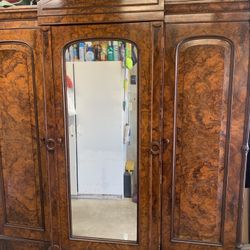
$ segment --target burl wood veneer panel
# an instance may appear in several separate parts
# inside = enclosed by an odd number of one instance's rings
[[[228,128],[227,123],[230,118],[230,102],[232,94],[229,78],[230,66],[230,60],[232,49],[228,42],[214,39],[196,39],[184,42],[178,47],[177,54],[176,70],[177,74],[176,81],[175,118],[175,139],[174,143],[175,151],[174,157],[175,179],[173,190],[174,194],[173,207],[173,237],[184,240],[195,240],[216,243],[220,243],[221,239],[221,228],[223,225],[223,203],[224,181],[227,165]]]
[[[33,57],[32,50],[24,44],[19,43],[9,44],[5,43],[0,45],[0,77],[1,81],[0,88],[0,160],[2,208],[1,213],[4,225],[3,226],[18,228],[27,228],[39,230],[44,228],[43,210],[42,206],[40,160],[38,137],[38,128],[35,86],[34,81]]]

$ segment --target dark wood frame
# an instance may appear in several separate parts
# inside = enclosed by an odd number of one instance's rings
[[[62,81],[64,85],[63,91],[64,101],[64,118],[65,116],[64,124],[68,124],[68,107],[66,95],[67,93],[67,88],[65,80],[66,78],[66,64],[65,53],[68,48],[73,44],[78,42],[109,41],[120,41],[127,42],[131,44],[136,47],[137,51],[137,57],[140,62],[140,52],[138,49],[136,44],[129,40],[122,39],[116,38],[111,38],[113,39],[107,38],[103,38],[93,39],[95,38],[85,39],[75,40],[65,45],[62,52],[63,76]],[[136,241],[129,241],[129,242],[117,239],[111,239],[91,237],[79,236],[72,234],[72,220],[70,226],[70,239],[74,239],[94,241],[98,239],[103,242],[108,241],[120,243],[131,243],[138,244],[138,237]],[[139,105],[140,101],[139,90],[140,79],[139,74],[140,76],[140,69],[138,64],[137,69],[138,74],[137,79],[137,111],[136,109],[137,115],[137,123],[139,124],[140,117],[139,116]],[[68,177],[69,211],[69,217],[72,217],[72,213],[71,209],[72,207],[71,203],[70,178],[70,171],[68,173]],[[137,203],[137,237],[139,234],[139,219],[138,221],[140,208],[139,207],[140,203]],[[67,150],[66,155],[67,153],[67,166],[68,170],[70,170],[70,164],[69,159],[70,155],[69,151],[69,147],[66,146]],[[68,141],[69,135],[68,127],[66,127],[65,132],[65,145],[68,145]],[[137,141],[137,160],[139,161],[140,158],[139,153],[139,141]],[[138,173],[137,178],[137,186],[139,186],[140,179]],[[137,136],[139,139],[139,126],[137,126]],[[137,195],[139,200],[139,194],[137,189]],[[136,166],[137,170],[138,171],[140,167]]]
[[[57,59],[52,56],[55,44],[52,39],[55,26],[78,24],[80,29],[83,24],[90,28],[93,23],[97,26],[105,24],[114,26],[127,23],[128,28],[127,32],[132,32],[132,25],[138,23],[150,25],[151,38],[146,43],[152,47],[150,72],[151,92],[147,99],[149,105],[152,105],[150,137],[147,142],[147,148],[148,154],[152,153],[147,164],[155,169],[151,174],[150,185],[151,191],[150,202],[152,206],[149,214],[150,228],[148,234],[148,245],[142,250],[167,249],[171,250],[188,249],[196,250],[209,249],[224,249],[220,247],[212,247],[204,245],[197,245],[187,241],[187,244],[171,243],[166,247],[165,241],[171,241],[168,232],[164,231],[166,226],[171,220],[171,211],[166,209],[166,202],[171,203],[171,191],[164,188],[165,182],[171,183],[166,171],[171,170],[169,163],[171,158],[172,142],[167,147],[169,137],[164,126],[171,115],[171,108],[167,107],[163,96],[166,91],[170,91],[168,75],[164,75],[164,70],[168,70],[170,61],[158,60],[169,56],[165,54],[168,48],[166,27],[176,27],[172,35],[176,35],[179,31],[178,27],[183,27],[189,31],[191,36],[197,35],[195,29],[189,29],[198,25],[205,27],[209,24],[211,29],[207,31],[205,35],[210,36],[218,35],[215,27],[224,26],[219,35],[238,42],[234,43],[235,48],[248,46],[246,40],[241,40],[237,38],[244,35],[249,38],[250,2],[246,0],[229,1],[213,0],[164,0],[151,1],[143,0],[135,3],[127,0],[125,5],[115,4],[114,1],[102,0],[95,4],[85,5],[86,1],[69,0],[61,0],[51,5],[48,0],[42,0],[37,7],[22,6],[17,8],[1,9],[0,14],[0,30],[15,34],[15,40],[11,34],[6,40],[23,41],[21,34],[27,33],[24,40],[28,41],[33,49],[38,49],[42,63],[43,71],[39,76],[39,80],[43,81],[44,97],[44,118],[46,126],[42,135],[46,138],[60,138],[64,136],[61,125],[56,122],[63,106],[58,101],[58,94],[55,88],[55,83],[59,80],[53,74],[57,66]],[[64,155],[57,157],[63,145],[57,140],[55,152],[49,151],[45,154],[46,144],[41,144],[43,154],[42,158],[46,163],[43,191],[46,195],[46,211],[50,222],[46,224],[47,236],[40,240],[29,240],[16,237],[0,236],[0,248],[4,250],[43,250],[48,249],[53,250],[64,249],[61,239],[61,232],[65,230],[60,224],[60,190],[59,184],[61,167],[59,163]],[[245,247],[241,245],[242,229],[243,183],[245,172],[246,155],[248,151],[247,144],[248,140],[250,107],[249,103],[250,79],[249,69],[237,74],[238,79],[245,78],[248,73],[248,98],[245,105],[245,118],[244,135],[242,141],[242,153],[241,166],[238,167],[240,179],[237,183],[237,195],[238,203],[234,207],[237,211],[237,217],[234,221],[237,226],[237,239],[233,232],[231,239],[237,246],[237,250]],[[95,249],[106,249],[116,244],[97,243],[91,243]],[[35,39],[27,35],[31,29],[42,33]],[[241,27],[245,27],[245,34],[242,29],[233,33],[230,27],[237,24]],[[131,249],[123,242],[120,246],[126,249]],[[34,61],[36,71],[40,62]],[[131,244],[132,249],[137,248],[136,244]],[[226,244],[223,248],[233,247]],[[245,55],[249,55],[250,51],[245,51]],[[40,105],[38,111],[43,112]],[[141,92],[141,97],[146,99]],[[68,6],[69,1],[72,7]]]

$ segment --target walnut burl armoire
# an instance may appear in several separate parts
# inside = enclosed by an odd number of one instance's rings
[[[40,0],[36,7],[23,6],[0,9],[0,220],[0,250],[174,250],[227,250],[242,249],[242,210],[245,169],[248,144],[250,106],[249,57],[249,36],[250,2],[246,0],[101,0]],[[65,114],[65,101],[63,77],[63,48],[71,42],[87,39],[122,39],[131,42],[137,46],[139,56],[138,73],[138,219],[137,229],[139,238],[134,242],[73,236],[71,232],[70,211],[68,148]]]

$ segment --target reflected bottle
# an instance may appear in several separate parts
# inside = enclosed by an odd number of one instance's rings
[[[107,59],[107,42],[102,42],[101,45],[101,61],[106,61]]]
[[[114,41],[113,44],[113,49],[114,57],[114,61],[119,61],[119,46],[118,41]]]
[[[85,57],[86,61],[94,61],[95,59],[94,48],[93,50],[92,44],[88,46],[87,49],[86,56]]]
[[[114,61],[114,54],[113,43],[111,42],[109,42],[108,49],[107,53],[108,61]]]
[[[84,42],[80,42],[79,45],[79,60],[81,61],[85,61],[85,46]]]

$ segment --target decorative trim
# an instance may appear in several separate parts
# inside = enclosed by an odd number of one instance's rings
[[[98,5],[93,2],[89,1],[87,4],[86,1],[78,0],[78,3],[73,6],[69,7],[70,6],[64,6],[58,5],[58,7],[49,7],[49,6],[52,1],[52,6],[54,6],[54,0],[48,0],[47,2],[43,1],[44,2],[38,2],[38,5],[44,10],[62,10],[60,9],[69,10],[77,10],[80,8],[87,8],[95,6],[96,7],[97,6],[103,8],[125,7],[130,6],[136,6],[158,5],[160,0],[146,0],[136,0],[134,1],[126,0],[119,4],[117,4],[117,1],[111,0],[110,0],[108,4],[103,3],[103,4],[98,6]],[[48,4],[48,8],[43,6],[47,6]]]
[[[181,14],[165,15],[165,22],[168,23],[199,23],[206,22],[210,23],[229,22],[249,21],[250,19],[250,12],[230,12],[226,13],[198,13],[188,14],[190,13],[185,14]]]
[[[250,249],[250,245],[248,245],[242,244],[243,226],[243,209],[244,195],[245,181],[246,175],[247,159],[247,155],[249,152],[249,143],[250,123],[250,71],[248,66],[248,71],[247,90],[247,94],[245,112],[245,117],[244,132],[243,139],[242,154],[241,169],[240,180],[239,195],[239,199],[237,227],[237,242],[239,246],[244,248],[240,248],[242,249]],[[248,62],[249,67],[250,66],[250,62]],[[250,223],[250,221],[248,218],[248,223]],[[250,46],[249,48],[249,54],[250,52]],[[245,248],[246,245],[247,248]]]

